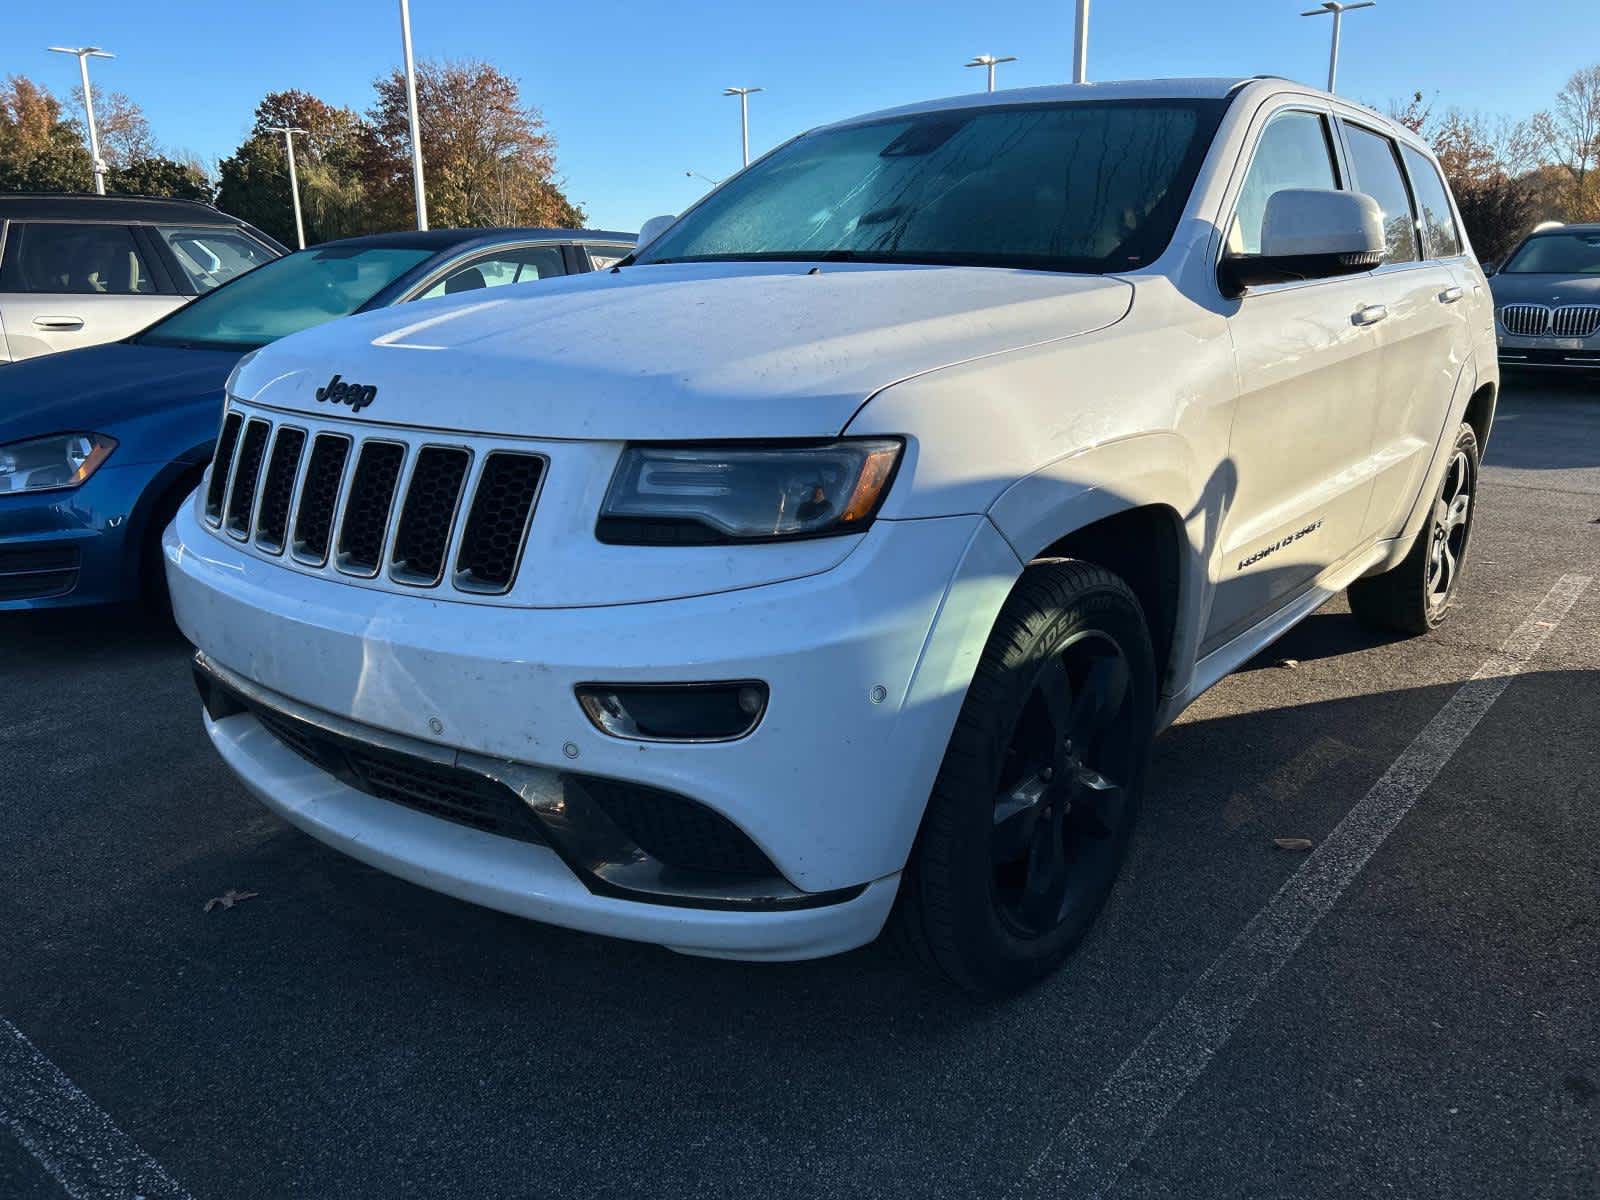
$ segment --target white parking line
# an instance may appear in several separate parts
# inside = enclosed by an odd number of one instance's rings
[[[1090,1103],[1053,1137],[1009,1194],[1013,1197],[1098,1196],[1111,1187],[1228,1040],[1251,1006],[1456,752],[1513,678],[1522,672],[1592,580],[1588,576],[1563,575],[1530,616],[1452,697],[1366,794],[1116,1070]]]
[[[192,1200],[191,1196],[125,1134],[10,1022],[0,1017],[0,1125],[9,1130],[74,1200]]]

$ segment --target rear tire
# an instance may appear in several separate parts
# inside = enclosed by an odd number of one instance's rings
[[[1127,852],[1138,811],[1153,730],[1156,672],[1151,641],[1138,599],[1121,579],[1103,568],[1073,559],[1030,565],[999,614],[963,704],[901,884],[893,925],[896,935],[926,963],[972,994],[997,995],[1020,989],[1056,969],[1082,939],[1106,900]]]
[[[1464,423],[1459,428],[1446,471],[1433,503],[1433,509],[1404,560],[1389,571],[1357,580],[1347,588],[1351,612],[1365,624],[1381,630],[1412,635],[1424,634],[1441,624],[1453,606],[1466,554],[1478,496],[1479,450],[1473,426]]]

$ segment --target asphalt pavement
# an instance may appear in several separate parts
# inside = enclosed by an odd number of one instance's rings
[[[0,1197],[301,1197],[1015,1197],[1104,1193],[1115,1197],[1600,1197],[1600,384],[1513,381],[1491,442],[1460,607],[1435,635],[1394,641],[1362,629],[1337,600],[1199,701],[1160,741],[1132,859],[1098,927],[1064,972],[1005,1003],[979,1004],[937,985],[877,946],[819,963],[756,966],[708,961],[539,926],[432,894],[330,851],[267,813],[227,774],[204,738],[179,636],[115,613],[0,618]],[[1279,850],[1281,837],[1309,838],[1311,853]],[[204,911],[229,891],[254,896]]]

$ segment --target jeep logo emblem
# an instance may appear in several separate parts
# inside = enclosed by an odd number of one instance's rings
[[[340,375],[335,373],[327,384],[315,391],[315,399],[320,402],[349,404],[353,412],[358,412],[373,402],[377,393],[376,385],[359,385],[341,381]]]

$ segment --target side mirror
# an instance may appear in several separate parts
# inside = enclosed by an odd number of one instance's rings
[[[1251,286],[1338,276],[1368,271],[1381,264],[1385,241],[1382,212],[1375,199],[1364,194],[1327,189],[1285,189],[1269,195],[1263,217],[1260,254],[1226,254],[1221,265],[1221,280],[1225,293],[1235,297]]]
[[[1498,268],[1498,263],[1493,261],[1480,262],[1480,267],[1483,273],[1486,277],[1496,275]]]
[[[670,214],[654,216],[646,221],[641,228],[636,241],[635,253],[643,249],[657,238],[676,222],[677,217]]]

